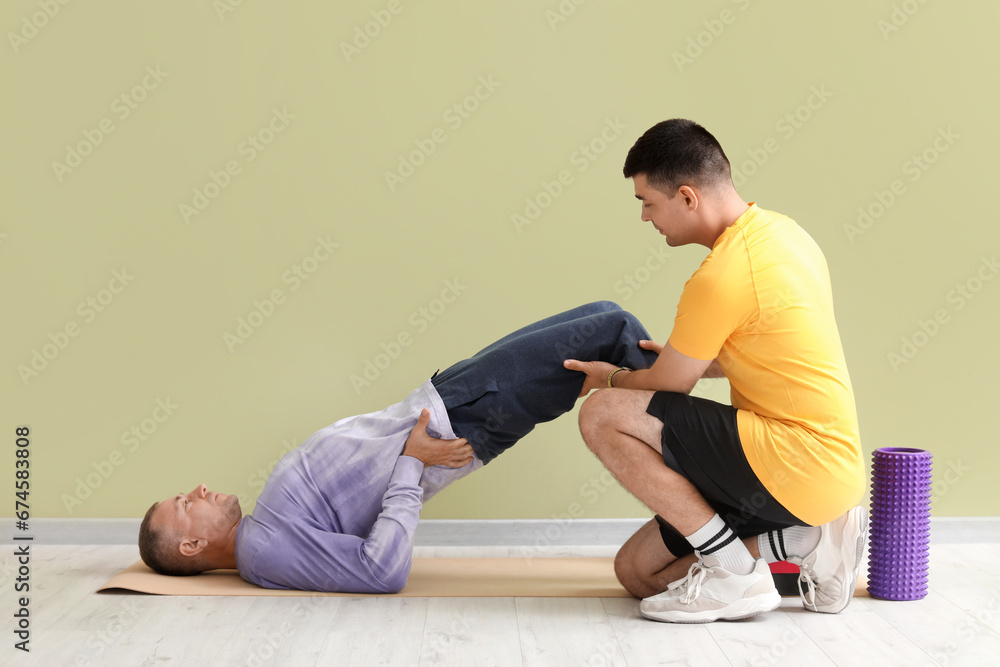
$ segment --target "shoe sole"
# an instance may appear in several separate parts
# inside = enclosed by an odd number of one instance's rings
[[[664,622],[691,624],[706,623],[721,620],[739,620],[752,617],[775,609],[781,604],[781,596],[775,591],[749,598],[738,600],[723,608],[694,613],[677,610],[660,612],[643,610],[640,604],[640,613],[648,619]]]
[[[851,577],[845,577],[842,583],[841,595],[839,599],[842,603],[834,607],[826,607],[806,608],[821,613],[839,613],[848,606],[853,597],[862,564],[862,557],[867,544],[869,516],[865,508],[860,506],[850,510],[851,517],[847,523],[844,538],[841,545],[841,553],[846,567],[850,563]]]

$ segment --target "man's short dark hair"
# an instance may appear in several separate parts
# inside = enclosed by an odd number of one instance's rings
[[[623,171],[627,179],[644,173],[650,186],[665,193],[671,199],[681,185],[686,185],[708,189],[731,182],[730,164],[719,142],[705,128],[691,120],[681,119],[672,119],[658,123],[645,132],[628,152]]]
[[[151,517],[160,502],[156,502],[148,509],[140,525],[138,544],[141,558],[146,565],[159,574],[178,576],[185,576],[197,574],[204,570],[197,558],[183,556],[178,552],[179,538],[168,531],[162,529],[158,530],[154,529],[151,523]]]

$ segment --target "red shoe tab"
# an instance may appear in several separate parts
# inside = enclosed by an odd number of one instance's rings
[[[781,573],[793,573],[797,574],[801,571],[798,566],[786,561],[779,561],[781,562],[770,563],[769,568],[772,574]]]

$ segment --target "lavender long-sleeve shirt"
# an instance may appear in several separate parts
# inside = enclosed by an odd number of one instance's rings
[[[266,588],[367,593],[398,591],[405,586],[412,559],[413,536],[422,504],[448,484],[484,465],[478,458],[459,470],[441,466],[424,467],[421,461],[400,453],[423,408],[430,410],[429,435],[447,439],[456,438],[441,398],[429,379],[400,402],[378,412],[346,418],[322,429],[279,461],[265,484],[252,514],[242,518],[236,532],[236,554],[238,573],[246,580]]]

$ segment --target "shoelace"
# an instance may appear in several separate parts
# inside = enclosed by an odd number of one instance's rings
[[[815,607],[815,598],[816,586],[812,576],[809,570],[804,568],[800,567],[800,574],[798,580],[798,587],[801,595],[806,605],[810,607]],[[803,590],[803,584],[807,586]]]
[[[689,604],[698,597],[703,583],[710,568],[705,568],[699,561],[695,561],[691,566],[686,576],[682,579],[668,585],[668,590],[686,589],[679,599],[683,604]]]

